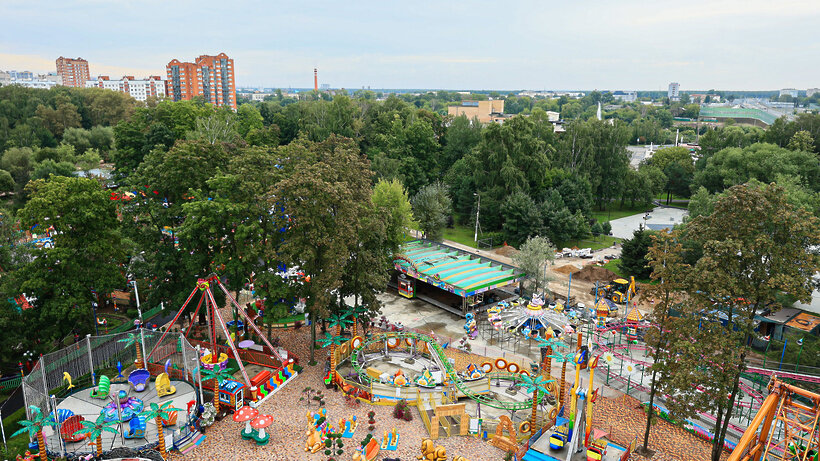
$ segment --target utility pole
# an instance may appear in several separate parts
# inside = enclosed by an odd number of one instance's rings
[[[138,288],[136,279],[132,281],[135,291],[136,305],[138,312],[140,323],[141,326],[143,323],[143,317],[142,312],[140,306],[140,301],[138,292]]]
[[[480,202],[480,196],[478,193],[474,193],[474,196],[477,196],[478,204],[477,202],[476,219],[474,241],[477,242],[477,238],[479,227]]]

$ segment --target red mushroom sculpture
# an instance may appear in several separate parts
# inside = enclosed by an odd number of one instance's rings
[[[245,422],[245,428],[241,432],[242,437],[246,439],[252,438],[255,432],[251,426],[251,421],[258,416],[258,412],[256,409],[249,406],[243,406],[241,409],[233,414],[233,420],[236,422]]]
[[[264,414],[256,417],[251,423],[251,427],[258,430],[258,433],[252,436],[258,445],[263,445],[267,444],[271,434],[265,433],[265,428],[269,426],[273,423],[273,419],[271,415],[264,415]]]

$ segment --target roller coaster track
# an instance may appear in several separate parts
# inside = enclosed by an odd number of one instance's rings
[[[511,411],[530,409],[532,405],[532,398],[521,402],[504,402],[485,394],[478,394],[471,390],[465,381],[463,381],[447,358],[442,347],[432,338],[423,334],[399,332],[378,334],[365,341],[356,349],[352,351],[350,358],[352,366],[363,382],[370,384],[373,380],[363,369],[358,360],[356,352],[363,349],[372,344],[382,343],[391,338],[398,338],[402,340],[406,338],[412,339],[416,345],[420,342],[425,342],[431,355],[435,354],[434,358],[440,365],[448,378],[463,395],[479,403],[493,408]],[[517,379],[519,373],[503,372],[494,372],[486,374],[490,378],[513,380]],[[538,397],[539,403],[544,398],[540,393]]]

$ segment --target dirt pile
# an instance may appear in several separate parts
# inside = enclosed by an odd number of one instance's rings
[[[573,280],[579,280],[594,283],[595,281],[608,282],[620,277],[618,275],[611,271],[602,267],[592,264],[584,266],[581,270],[573,272],[572,273]]]
[[[507,245],[504,245],[493,251],[497,254],[506,257],[510,257],[510,258],[517,253],[518,253],[518,250],[511,246]]]
[[[574,265],[568,264],[566,265],[560,266],[553,269],[556,272],[566,275],[573,274],[579,271],[578,267]]]

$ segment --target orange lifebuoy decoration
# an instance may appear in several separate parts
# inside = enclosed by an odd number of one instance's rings
[[[552,393],[554,390],[554,381],[549,381],[551,382],[546,383],[545,388],[550,393]]]
[[[409,338],[405,338],[405,344],[409,347],[413,346],[414,342],[414,340],[415,339],[407,337]]]
[[[519,374],[524,375],[531,376],[530,374],[527,370],[523,369],[522,368],[519,372]]]
[[[509,372],[514,373],[518,373],[521,369],[521,368],[517,363],[511,362],[507,364],[506,370]]]
[[[556,418],[558,413],[558,409],[557,408],[553,408],[548,415],[550,419],[554,419]]]
[[[359,348],[361,345],[363,341],[363,338],[359,336],[353,337],[350,343],[354,349]]]
[[[500,358],[495,361],[495,368],[499,370],[504,370],[506,369],[508,364],[506,360],[502,358]]]
[[[487,373],[491,372],[493,368],[493,364],[491,363],[492,362],[486,361],[482,363],[481,368],[483,372]]]
[[[528,421],[523,421],[519,426],[519,432],[522,433],[526,433],[530,432],[531,426],[530,422]]]
[[[387,340],[387,344],[388,348],[393,349],[399,346],[399,339],[395,337],[389,337]]]

